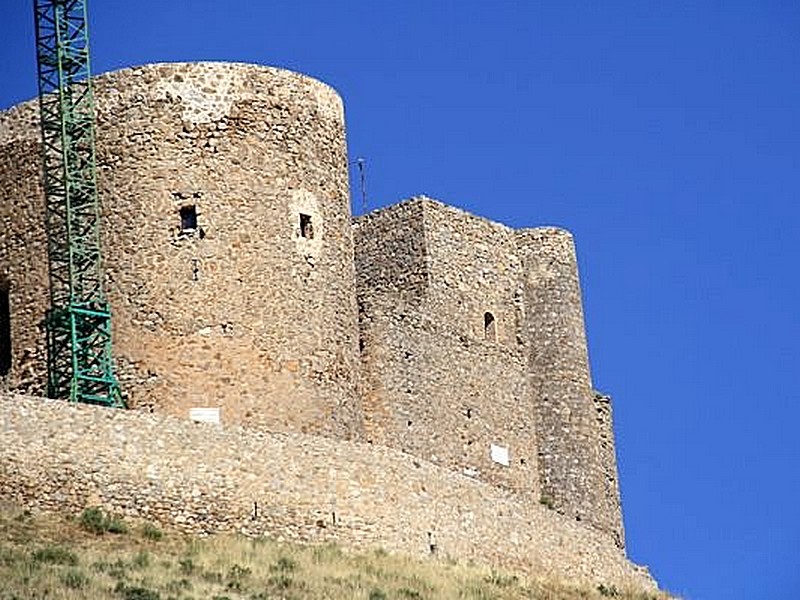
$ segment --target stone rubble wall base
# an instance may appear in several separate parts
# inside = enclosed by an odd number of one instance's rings
[[[77,514],[86,507],[97,505],[130,518],[146,520],[191,533],[235,532],[308,542],[333,541],[354,549],[377,547],[407,555],[471,561],[577,583],[614,585],[653,590],[656,585],[645,569],[629,562],[610,537],[522,497],[438,467],[391,448],[301,434],[269,433],[188,422],[169,416],[94,407],[0,393],[0,500],[38,510]]]

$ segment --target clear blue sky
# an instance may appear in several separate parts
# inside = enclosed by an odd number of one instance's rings
[[[426,0],[319,1],[97,0],[90,5],[95,73],[158,60],[233,60],[289,67],[322,79],[337,88],[346,102],[350,155],[367,158],[369,202],[374,207],[422,193],[513,226],[560,225],[574,231],[578,246],[595,385],[615,397],[618,452],[629,552],[633,560],[648,564],[663,586],[692,600],[786,599],[800,596],[800,393],[798,244],[800,240],[800,5],[796,0],[749,2],[606,2]],[[0,1],[0,108],[36,94],[31,0]]]

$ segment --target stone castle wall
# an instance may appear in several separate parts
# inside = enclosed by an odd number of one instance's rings
[[[129,407],[187,418],[190,407],[219,408],[224,425],[239,424],[255,430],[307,433],[371,442],[378,455],[390,447],[480,484],[501,487],[526,506],[543,502],[557,513],[593,526],[624,547],[610,402],[592,389],[574,244],[568,232],[554,228],[515,230],[426,198],[414,199],[350,220],[343,106],[334,90],[305,76],[273,68],[221,63],[150,65],[103,75],[94,81],[97,110],[97,161],[107,291],[113,314],[113,354]],[[49,305],[37,104],[27,102],[0,115],[0,301],[10,300],[12,369],[0,375],[0,389],[43,396],[46,369],[43,318]]]
[[[610,397],[599,393],[595,393],[594,402],[596,423],[598,431],[597,440],[601,472],[601,492],[596,509],[603,518],[602,524],[604,529],[611,532],[617,544],[624,549],[625,541],[617,467],[613,426],[612,403]]]
[[[190,532],[236,531],[252,535],[266,534],[301,541],[335,541],[352,548],[378,547],[415,556],[473,561],[581,583],[654,589],[654,583],[644,569],[631,564],[608,536],[515,495],[389,448],[295,433],[283,434],[193,423],[168,416],[43,400],[0,393],[0,481],[0,500],[34,509],[73,514],[95,504],[130,518],[138,518]]]
[[[222,63],[152,65],[119,71],[96,78],[98,188],[102,207],[102,235],[107,291],[113,314],[114,356],[129,405],[186,416],[190,407],[218,407],[224,420],[278,429],[323,432],[343,437],[359,435],[361,414],[355,389],[358,354],[347,163],[342,104],[335,91],[310,78],[279,69]],[[13,200],[0,204],[0,217],[14,233],[0,236],[0,276],[11,281],[15,370],[9,387],[41,394],[42,388],[26,381],[44,381],[45,347],[40,322],[48,304],[42,191],[36,185],[39,163],[39,129],[29,104],[0,117],[0,197]]]
[[[517,340],[518,309],[511,300],[519,295],[513,230],[427,199],[418,199],[377,211],[358,219],[355,226],[357,291],[360,303],[366,436],[376,443],[391,446],[475,478],[512,489],[538,501],[539,490],[533,404],[527,392],[525,356]],[[491,446],[508,451],[508,464],[492,461]],[[494,317],[493,327],[487,333],[484,316],[489,311]],[[410,253],[421,258],[409,263],[406,257]],[[393,239],[388,246],[375,241]]]
[[[616,475],[616,461],[611,465],[603,465],[597,439],[608,432],[597,422],[589,364],[576,253],[572,235],[558,228],[544,227],[521,230],[517,233],[520,258],[523,266],[525,297],[524,337],[528,356],[529,385],[535,400],[540,477],[542,495],[558,509],[580,520],[586,520],[614,535],[622,542],[621,510],[618,502],[612,508],[606,498],[605,472],[612,470]],[[613,450],[601,454],[607,460],[613,457]],[[602,505],[610,510],[598,512],[597,507]]]
[[[360,216],[355,225],[357,290],[360,306],[366,435],[375,442],[395,447],[452,469],[519,492],[553,506],[558,511],[611,533],[620,545],[624,544],[609,407],[598,419],[590,373],[575,250],[570,234],[554,227],[517,231],[423,197]],[[508,453],[507,460],[495,460],[498,448]]]
[[[30,103],[13,109],[4,115],[0,112],[0,293],[7,297],[10,310],[11,357],[10,368],[0,379],[0,389],[7,387],[26,393],[43,395],[46,388],[46,352],[43,322],[49,302],[49,291],[47,261],[47,242],[44,230],[44,204],[40,173],[40,142],[26,133],[38,127],[38,106]]]

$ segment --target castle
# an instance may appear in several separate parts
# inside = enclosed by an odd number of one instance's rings
[[[113,314],[113,346],[116,368],[130,411],[209,419],[248,430],[302,434],[393,449],[462,478],[471,479],[593,531],[620,549],[624,542],[609,398],[592,389],[575,251],[570,233],[550,227],[515,230],[421,196],[352,219],[343,107],[335,90],[306,76],[276,68],[226,63],[153,64],[106,74],[93,80],[97,110],[96,149],[106,287]],[[0,115],[0,391],[44,396],[46,351],[42,322],[49,304],[37,105],[28,101]]]

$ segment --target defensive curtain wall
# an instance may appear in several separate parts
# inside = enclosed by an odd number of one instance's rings
[[[343,461],[347,450],[425,465],[445,483],[424,491],[432,506],[444,501],[447,486],[501,498],[559,531],[564,527],[624,547],[609,399],[592,391],[574,245],[568,232],[554,228],[514,230],[422,197],[362,216],[351,225],[343,108],[335,91],[303,74],[239,63],[154,64],[96,77],[98,183],[102,210],[106,284],[113,315],[115,361],[130,411],[116,417],[82,407],[61,413],[50,404],[23,403],[30,425],[6,428],[9,436],[32,436],[30,460],[43,461],[31,477],[23,475],[25,443],[2,443],[7,477],[29,477],[11,485],[19,497],[54,506],[81,460],[49,453],[31,429],[67,415],[86,438],[103,439],[100,430],[112,420],[126,442],[107,451],[151,458],[139,433],[123,431],[149,412],[163,413],[153,421],[181,433],[163,435],[178,465],[205,454],[185,445],[194,430],[162,415],[185,419],[196,408],[218,414],[225,430],[212,439],[228,443],[228,426],[241,425],[252,431],[323,435],[328,439],[297,437],[306,450],[315,441]],[[47,359],[42,321],[47,310],[48,285],[36,102],[27,102],[0,114],[0,390],[42,396]],[[384,481],[375,474],[359,481],[364,500],[348,509],[352,520],[374,518],[367,506],[385,493],[369,483]],[[275,530],[317,513],[275,495]],[[401,515],[379,519],[400,519],[368,539],[408,551]],[[153,484],[172,502],[198,487],[175,487],[194,476],[170,471],[168,483]],[[538,526],[512,538],[539,557]],[[227,463],[208,459],[203,472],[224,480]],[[320,461],[309,481],[323,484],[328,462]],[[84,480],[85,490],[69,501],[76,507],[96,492]],[[449,553],[469,557],[479,551],[454,542]],[[285,468],[265,455],[264,474]],[[98,478],[122,477],[98,462]],[[336,473],[364,467],[357,459],[351,467],[330,463]],[[281,440],[272,433],[252,433],[253,440]],[[512,559],[512,563],[543,565],[542,559]],[[236,496],[241,518],[250,499]],[[485,538],[503,546],[501,529]],[[486,547],[486,558],[502,554]],[[147,517],[147,509],[126,507]],[[118,497],[103,500],[122,507]],[[3,403],[9,412],[17,399]]]
[[[0,501],[48,511],[77,512],[90,505],[101,505],[120,514],[196,533],[235,531],[302,541],[333,541],[355,549],[377,547],[414,556],[473,561],[576,582],[654,589],[654,583],[644,568],[634,566],[608,536],[512,492],[472,479],[391,448],[299,433],[269,433],[233,426],[219,426],[140,411],[124,411],[0,393],[0,432],[3,442],[0,452]]]

